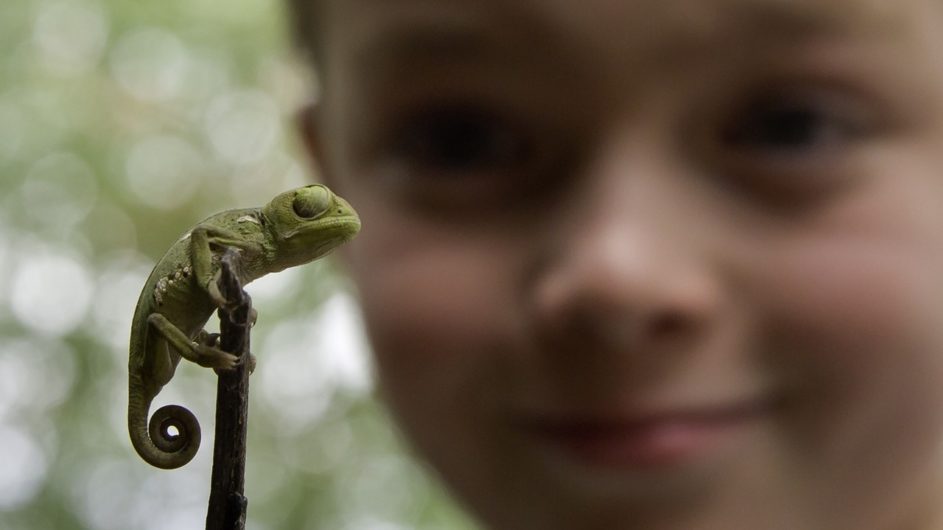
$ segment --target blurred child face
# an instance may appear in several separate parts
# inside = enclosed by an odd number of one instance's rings
[[[347,250],[376,352],[383,391],[406,434],[455,492],[488,527],[503,529],[664,529],[903,530],[937,528],[943,427],[943,32],[943,6],[936,0],[344,0],[324,1],[322,92],[314,136],[329,182],[360,211],[365,229]]]

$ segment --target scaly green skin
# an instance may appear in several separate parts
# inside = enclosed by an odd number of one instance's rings
[[[238,249],[236,272],[243,285],[266,274],[306,263],[321,257],[356,235],[360,228],[359,218],[350,205],[323,186],[311,185],[280,194],[264,207],[225,211],[207,218],[179,239],[157,264],[147,280],[138,301],[132,325],[130,342],[128,427],[133,446],[142,458],[156,467],[170,469],[182,466],[191,460],[199,447],[200,427],[190,410],[174,405],[162,407],[147,421],[150,405],[163,386],[170,381],[181,357],[211,368],[228,369],[237,365],[238,358],[215,347],[216,338],[206,333],[203,327],[215,310],[225,303],[216,286],[220,256],[227,247]]]

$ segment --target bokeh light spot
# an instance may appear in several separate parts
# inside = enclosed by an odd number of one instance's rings
[[[129,336],[132,319],[139,294],[145,282],[153,264],[142,255],[135,253],[117,256],[110,261],[99,275],[97,284],[96,303],[93,308],[93,319],[96,332],[115,354],[116,368],[123,368],[127,361]]]
[[[332,372],[339,387],[361,394],[369,394],[373,385],[373,373],[365,337],[364,326],[358,305],[350,295],[339,291],[324,303],[318,326],[319,343],[315,346],[324,352],[328,357]]]
[[[24,113],[14,102],[13,98],[0,98],[0,163],[11,160],[18,155],[22,148],[24,141],[24,136],[23,129],[26,125],[27,118]]]
[[[106,13],[98,3],[87,0],[62,0],[46,3],[41,6],[33,27],[33,40],[46,64],[52,69],[64,74],[71,74],[85,72],[95,67],[99,61],[107,41],[108,25]]]
[[[66,400],[75,384],[77,370],[74,350],[61,341],[34,337],[6,341],[0,345],[0,422],[5,418],[28,417],[42,417]]]
[[[279,324],[268,336],[261,351],[267,352],[264,367],[261,371],[260,392],[269,405],[278,410],[287,424],[296,427],[318,420],[329,407],[335,392],[342,390],[357,394],[367,394],[372,387],[372,372],[359,314],[353,301],[348,295],[339,293],[331,297],[314,315],[301,317]]]
[[[302,269],[297,267],[287,269],[276,274],[269,274],[251,283],[246,289],[251,295],[255,305],[260,306],[277,303],[279,299],[283,299],[291,294],[291,292],[300,288],[304,275]],[[316,266],[316,263],[310,266]]]
[[[321,417],[328,408],[334,391],[324,360],[314,348],[315,338],[309,323],[301,320],[280,323],[269,335],[264,342],[262,350],[266,352],[266,360],[261,375],[259,386],[261,396],[273,410],[278,410],[285,425],[297,426],[315,421]]]
[[[127,211],[116,204],[105,199],[99,199],[83,223],[83,231],[90,236],[96,246],[102,251],[106,250],[136,248],[138,235],[136,224]]]
[[[157,102],[166,101],[178,96],[184,84],[189,67],[186,47],[174,33],[158,28],[142,28],[120,37],[110,58],[111,72],[118,84],[135,97],[141,100]]]
[[[8,310],[10,279],[12,275],[13,265],[13,259],[12,244],[10,234],[4,227],[7,226],[5,220],[0,214],[0,319],[5,318]]]
[[[401,456],[392,453],[370,457],[358,463],[358,469],[353,469],[345,478],[342,487],[345,494],[341,509],[347,513],[352,528],[366,528],[361,525],[364,517],[375,520],[378,524],[381,521],[391,524],[399,520],[413,518],[425,500],[417,487],[418,472],[414,464]]]
[[[135,496],[136,486],[133,474],[128,471],[133,462],[123,462],[99,459],[95,463],[71,477],[71,488],[78,513],[87,527],[97,530],[115,530],[140,527],[140,523],[148,518],[158,516],[155,507],[136,513],[132,502]]]
[[[188,142],[178,137],[170,135],[155,135],[144,139],[134,145],[127,159],[126,168],[129,187],[139,201],[145,204],[160,209],[173,209],[187,202],[196,191],[205,168],[205,163],[199,152]]]
[[[25,431],[6,425],[0,424],[0,455],[3,455],[3,464],[0,468],[0,510],[11,510],[31,501],[38,492],[46,476],[49,462],[43,453],[38,442]]]
[[[20,190],[25,215],[38,226],[60,232],[67,231],[83,219],[93,207],[97,199],[98,189],[96,178],[89,164],[80,157],[72,153],[63,152],[48,155],[34,164]]]
[[[243,90],[220,95],[212,101],[206,114],[205,127],[208,136],[219,157],[225,161],[236,165],[256,162],[264,158],[272,149],[278,139],[281,125],[279,111],[273,99],[263,92],[251,90]]]
[[[198,108],[193,109],[197,112],[202,112],[207,101],[216,95],[221,93],[228,89],[233,80],[233,59],[227,49],[191,47],[188,57],[188,72],[186,76],[182,98],[198,103]],[[201,115],[197,114],[197,123]]]
[[[343,524],[342,530],[411,530],[409,527],[394,521],[388,521],[377,518],[373,516],[361,514],[357,514],[349,517]]]
[[[73,331],[82,321],[86,315],[93,293],[93,286],[90,273],[85,265],[73,256],[48,249],[33,255],[24,250],[22,256],[28,256],[17,263],[11,288],[11,304],[14,315],[21,323],[36,332],[46,335],[60,336]]]

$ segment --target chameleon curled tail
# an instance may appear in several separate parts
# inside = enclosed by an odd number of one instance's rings
[[[200,446],[201,432],[199,424],[192,412],[180,405],[167,405],[156,410],[148,423],[147,418],[152,399],[142,396],[140,392],[131,392],[129,401],[128,418],[128,425],[133,447],[140,456],[151,465],[164,469],[175,469],[187,464],[196,454]],[[177,433],[170,432],[173,428]]]

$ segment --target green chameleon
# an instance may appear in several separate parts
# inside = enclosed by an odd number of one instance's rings
[[[228,248],[237,249],[236,274],[243,285],[266,274],[311,262],[353,238],[361,227],[358,215],[348,203],[322,185],[310,185],[280,194],[264,207],[225,211],[209,217],[188,232],[174,244],[157,264],[147,280],[138,301],[132,323],[130,345],[128,427],[133,446],[139,455],[153,466],[170,470],[185,465],[196,454],[200,441],[200,427],[194,415],[183,406],[169,405],[158,409],[148,423],[147,418],[151,403],[162,387],[170,381],[181,357],[205,367],[229,370],[238,364],[238,357],[217,348],[218,335],[206,333],[203,327],[215,310],[227,304],[217,286],[221,254]]]

